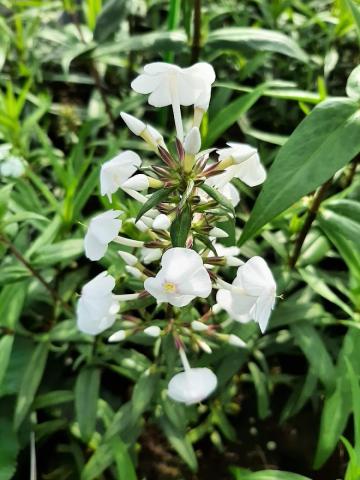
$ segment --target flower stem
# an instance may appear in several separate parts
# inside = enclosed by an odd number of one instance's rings
[[[192,41],[191,60],[192,63],[196,63],[198,61],[200,52],[201,44],[201,0],[194,0],[194,5],[193,28],[193,37]]]
[[[191,367],[188,361],[187,357],[183,348],[180,348],[179,351],[180,358],[185,371],[189,371],[191,368]]]
[[[292,254],[289,259],[289,266],[292,270],[294,268],[299,258],[303,244],[314,220],[315,220],[316,216],[322,201],[325,195],[332,183],[332,178],[327,181],[318,189],[313,198],[312,204],[309,209],[302,228],[296,240],[294,250]]]

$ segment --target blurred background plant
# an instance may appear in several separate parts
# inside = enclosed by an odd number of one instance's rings
[[[360,151],[359,72],[349,75],[359,63],[360,7],[356,0],[201,1],[83,0],[0,0],[0,334],[0,479],[48,479],[187,479],[204,478],[252,480],[358,478],[360,341],[360,219],[358,157]],[[146,155],[145,145],[129,134],[118,114],[124,110],[163,128],[171,124],[165,112],[145,106],[146,98],[130,92],[129,84],[146,62],[171,61],[185,67],[198,60],[210,61],[217,74],[211,107],[202,125],[203,147],[230,139],[255,145],[270,174],[260,196],[239,182],[236,186],[241,192],[235,231],[229,232],[229,246],[237,240],[245,257],[260,254],[271,262],[283,300],[279,301],[266,334],[261,337],[255,324],[235,325],[232,331],[253,344],[250,350],[235,350],[230,346],[198,357],[196,366],[211,366],[220,381],[216,395],[205,405],[186,407],[170,402],[164,391],[176,360],[170,345],[159,352],[153,339],[140,334],[124,345],[108,345],[103,337],[95,341],[75,329],[74,305],[83,284],[98,273],[101,266],[89,265],[83,254],[84,224],[97,210],[110,207],[107,198],[99,196],[99,169],[102,163],[128,147]],[[121,314],[147,319],[153,312],[148,298],[127,303]],[[110,249],[100,263],[123,277],[126,290],[125,263]],[[136,217],[138,205],[119,193],[112,206]],[[348,421],[353,413],[355,428]],[[191,308],[184,313],[192,318]]]

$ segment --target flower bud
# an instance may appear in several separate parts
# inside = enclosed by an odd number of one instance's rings
[[[119,256],[122,258],[127,265],[134,266],[138,263],[138,258],[128,252],[122,251],[118,251]]]
[[[142,279],[144,278],[144,274],[137,268],[129,265],[126,265],[125,268],[126,271],[135,278],[138,279]]]
[[[191,327],[194,331],[198,331],[199,332],[208,330],[208,326],[202,322],[195,320],[191,322]]]
[[[237,336],[233,334],[230,334],[228,338],[228,343],[233,346],[241,348],[245,348],[246,347],[246,343],[240,338]]]
[[[144,329],[144,333],[149,336],[152,337],[156,338],[160,336],[161,332],[161,329],[157,326],[151,326]]]
[[[141,191],[146,189],[149,188],[149,180],[147,176],[143,174],[137,174],[130,178],[122,184],[122,188],[128,188],[132,189],[136,191]]]
[[[148,231],[149,228],[148,227],[142,220],[137,220],[139,221],[135,222],[135,225],[139,231],[144,232]]]
[[[144,224],[149,228],[151,228],[153,225],[154,220],[150,217],[146,215],[147,216],[142,216],[142,219],[141,219]]]
[[[147,123],[146,128],[148,132],[151,136],[154,142],[154,143],[159,144],[163,143],[163,137],[160,132],[150,125],[148,124]]]
[[[132,131],[135,135],[139,136],[146,128],[146,127],[145,123],[133,116],[124,112],[121,112],[120,115],[125,123],[131,132]]]
[[[142,252],[143,263],[147,265],[155,261],[160,259],[162,255],[162,250],[159,248],[149,248],[143,247]]]
[[[225,258],[225,262],[226,266],[236,266],[236,267],[244,264],[244,262],[236,257],[232,256],[226,256]]]
[[[168,230],[171,224],[169,217],[164,214],[160,214],[155,218],[151,227],[157,230]]]
[[[212,349],[210,347],[205,341],[201,340],[197,340],[197,343],[199,346],[205,353],[210,354],[212,353]]]
[[[209,232],[209,236],[210,236],[218,238],[226,238],[228,237],[228,233],[221,229],[217,227],[213,227]]]
[[[200,132],[198,127],[193,127],[187,135],[186,135],[184,143],[184,148],[186,153],[190,155],[196,155],[199,151],[201,147],[201,139]]]
[[[122,341],[126,338],[127,334],[128,333],[124,330],[118,330],[108,338],[108,342],[113,343]]]

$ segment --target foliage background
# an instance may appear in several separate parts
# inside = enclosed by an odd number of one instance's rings
[[[360,8],[355,0],[328,0],[164,1],[85,0],[81,1],[1,0],[0,5],[0,142],[11,145],[11,152],[26,164],[25,174],[16,180],[2,175],[0,193],[0,480],[29,478],[62,479],[103,479],[232,478],[245,480],[359,478],[360,453],[359,414],[360,209],[357,159],[360,149],[357,89],[351,101],[345,91],[347,77],[359,62]],[[237,210],[236,231],[231,231],[230,240],[238,239],[244,256],[260,254],[270,262],[285,300],[279,300],[266,335],[260,336],[254,324],[230,327],[252,346],[247,352],[228,347],[192,359],[199,365],[211,365],[221,382],[217,394],[205,406],[186,408],[168,401],[164,391],[176,361],[171,344],[165,340],[163,348],[140,335],[125,346],[108,346],[104,337],[94,341],[76,331],[73,308],[82,285],[102,268],[84,261],[82,239],[89,216],[110,205],[98,192],[99,165],[122,149],[145,149],[127,132],[118,114],[122,110],[145,118],[164,132],[169,128],[167,112],[149,109],[144,98],[130,92],[129,83],[145,63],[157,60],[173,61],[184,67],[199,59],[213,63],[217,76],[211,107],[202,129],[204,147],[232,140],[255,144],[270,173],[243,235],[239,237],[259,194],[237,183],[243,199]],[[295,267],[289,268],[289,257],[313,205],[312,192],[331,177]],[[122,291],[129,286],[122,261],[111,250],[101,263],[121,278]],[[151,319],[147,303],[138,301],[124,308],[146,320]],[[137,205],[120,194],[114,203],[132,217]],[[354,429],[348,419],[354,413]]]

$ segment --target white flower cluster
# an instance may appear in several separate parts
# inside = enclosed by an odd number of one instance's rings
[[[216,150],[217,159],[210,159],[215,149],[201,152],[200,124],[208,108],[215,75],[212,66],[206,63],[198,63],[188,68],[157,62],[145,66],[143,72],[132,83],[132,89],[141,94],[149,94],[148,103],[155,107],[172,106],[176,131],[176,156],[168,149],[161,134],[153,127],[126,113],[121,113],[122,118],[132,132],[143,139],[163,163],[156,162],[141,173],[142,159],[134,151],[124,151],[102,165],[100,177],[101,194],[112,200],[112,196],[120,188],[140,203],[140,214],[133,221],[138,230],[150,238],[146,242],[118,235],[123,226],[122,211],[110,210],[91,219],[84,242],[86,256],[91,260],[100,260],[105,254],[110,243],[133,248],[133,253],[121,249],[118,253],[125,263],[128,274],[143,282],[143,291],[120,295],[114,295],[115,279],[104,271],[84,286],[77,307],[78,329],[95,336],[114,325],[122,302],[151,294],[159,303],[166,303],[176,307],[184,307],[197,298],[205,299],[216,289],[216,304],[212,311],[225,310],[230,319],[240,322],[256,321],[263,333],[266,329],[276,296],[276,283],[264,259],[256,256],[245,262],[239,259],[239,248],[225,247],[216,242],[228,234],[215,224],[233,213],[218,213],[222,208],[235,207],[240,201],[239,192],[231,182],[235,177],[250,186],[260,185],[267,177],[255,147],[239,143],[228,143],[228,148]],[[173,377],[168,386],[169,396],[177,401],[190,404],[199,402],[212,393],[217,385],[216,375],[207,368],[190,368],[185,352],[186,341],[182,330],[161,329],[156,325],[149,325],[144,323],[141,331],[153,338],[172,331],[184,370]],[[198,337],[201,333],[239,347],[246,347],[245,342],[235,335],[218,334],[201,319],[191,321],[190,330],[196,337],[199,348],[208,353],[212,351],[207,342]],[[193,124],[184,138],[181,107],[193,105],[194,109]],[[231,284],[220,278],[217,266],[237,266],[237,273]],[[131,335],[131,330],[121,329],[111,335],[109,342],[121,341]],[[147,266],[160,260],[160,265],[156,273],[151,272]],[[156,193],[147,194],[147,189],[155,189]]]

